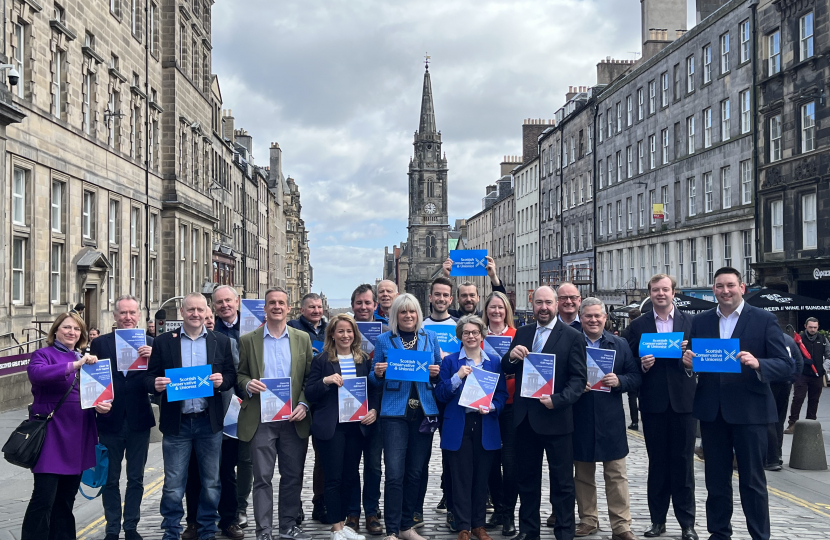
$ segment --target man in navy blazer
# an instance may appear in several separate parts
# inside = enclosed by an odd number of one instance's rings
[[[694,529],[695,517],[694,451],[696,426],[691,412],[696,388],[696,379],[693,373],[685,368],[674,358],[656,358],[652,355],[639,356],[639,345],[643,334],[652,333],[683,332],[685,341],[689,338],[693,317],[679,310],[674,304],[676,282],[674,278],[665,274],[656,274],[648,282],[649,294],[653,309],[634,320],[628,328],[628,343],[634,357],[639,359],[642,381],[639,393],[639,406],[643,423],[643,430],[649,461],[647,484],[647,496],[651,525],[644,533],[644,537],[656,537],[666,532],[666,520],[670,502],[673,506],[676,519],[681,527],[683,540],[697,540],[698,536]]]
[[[557,540],[573,540],[575,532],[574,512],[575,500],[572,436],[573,428],[572,406],[582,395],[587,380],[586,347],[583,334],[557,319],[557,294],[551,287],[541,286],[532,295],[535,322],[518,329],[509,349],[502,359],[502,370],[506,375],[515,374],[516,385],[514,397],[514,422],[516,426],[516,446],[524,450],[516,456],[522,463],[516,467],[520,499],[520,533],[514,540],[538,540],[540,533],[540,509],[543,454],[547,455],[551,481],[551,497],[555,518],[554,534]],[[524,359],[531,351],[556,355],[553,394],[539,399],[521,397],[523,366]]]
[[[137,531],[144,488],[143,482],[151,429],[155,423],[148,392],[144,386],[144,371],[121,371],[117,369],[117,357],[115,331],[95,338],[90,347],[90,353],[102,359],[109,358],[112,372],[113,390],[112,409],[108,415],[96,415],[99,440],[108,450],[109,462],[107,482],[101,493],[106,522],[106,540],[117,540],[121,530],[122,509],[120,489],[122,462],[126,455],[127,488],[124,495],[123,526],[126,540],[135,540],[140,538]],[[124,295],[115,300],[113,313],[117,329],[132,329],[137,327],[140,315],[139,301],[134,296]],[[152,351],[153,338],[147,336],[145,345],[138,349],[139,356],[148,358]]]
[[[776,405],[768,383],[788,378],[792,372],[792,365],[783,340],[783,334],[774,315],[744,303],[745,288],[739,272],[733,268],[723,267],[715,272],[713,290],[719,306],[694,317],[690,338],[693,346],[696,338],[740,339],[740,351],[737,356],[741,364],[741,373],[699,373],[692,414],[699,419],[705,460],[707,526],[711,539],[718,540],[731,538],[733,450],[738,466],[740,495],[749,533],[753,540],[768,540],[770,536],[768,494],[764,469],[767,446],[767,425],[777,421]],[[681,360],[687,368],[692,368],[695,354],[688,347]]]

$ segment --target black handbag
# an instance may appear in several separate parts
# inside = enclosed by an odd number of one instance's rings
[[[5,459],[10,463],[24,468],[31,469],[37,464],[45,438],[47,425],[75,387],[76,377],[53,411],[48,416],[36,415],[23,421],[12,433],[2,448]]]

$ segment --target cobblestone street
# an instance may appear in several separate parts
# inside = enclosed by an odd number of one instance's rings
[[[830,472],[797,471],[786,466],[782,472],[768,474],[773,539],[830,539]],[[0,506],[2,510],[0,522],[0,540],[18,539],[23,515],[31,493],[32,481],[29,471],[8,465],[4,460],[0,468]],[[627,461],[634,532],[639,538],[649,523],[646,496],[647,456],[641,433],[629,431],[630,451]],[[145,479],[145,499],[139,531],[147,540],[161,540],[159,507],[162,474],[161,443],[151,444]],[[430,470],[430,485],[425,506],[425,526],[418,532],[432,539],[448,539],[456,537],[445,526],[445,515],[434,510],[441,497],[438,439],[436,435]],[[104,538],[104,523],[100,500],[88,501],[79,495],[75,507],[79,540],[99,540]],[[310,520],[312,491],[311,478],[314,456],[310,444],[302,499],[307,520],[302,527],[321,540],[327,538],[328,526]],[[695,466],[697,511],[697,531],[702,540],[709,537],[706,532],[703,463],[696,460]],[[600,518],[600,533],[586,538],[611,539],[601,475],[598,469],[598,482]],[[738,497],[737,480],[735,475],[734,486],[735,500],[734,539],[749,539]],[[23,418],[23,409],[0,414],[0,433],[6,433]],[[680,539],[680,530],[670,510],[667,526],[669,531],[661,538]],[[826,425],[830,425],[830,403],[825,399],[818,418]],[[249,506],[248,515],[250,523],[245,538],[254,539],[253,511]],[[553,530],[543,526],[542,539],[553,540]],[[545,502],[542,508],[543,524],[552,507]],[[785,464],[787,460],[791,436],[785,436]],[[543,482],[543,500],[547,500],[547,482]],[[504,538],[498,533],[493,540]],[[825,430],[825,443],[829,437]]]

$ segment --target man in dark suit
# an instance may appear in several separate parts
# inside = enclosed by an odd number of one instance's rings
[[[753,540],[769,540],[770,528],[767,486],[763,468],[767,449],[767,425],[777,421],[777,411],[769,383],[786,379],[792,374],[792,364],[784,344],[783,334],[774,315],[743,302],[745,287],[737,270],[725,266],[715,272],[713,290],[719,306],[694,317],[690,336],[693,348],[695,338],[740,339],[740,351],[737,356],[741,366],[741,373],[699,373],[692,414],[699,419],[705,458],[705,476],[708,495],[706,505],[708,530],[714,540],[731,538],[733,450],[738,466],[740,495],[748,530]],[[695,354],[687,348],[682,361],[687,368],[692,368]]]
[[[642,384],[639,391],[639,407],[643,422],[643,431],[649,460],[647,495],[651,525],[643,534],[647,537],[656,537],[666,532],[666,521],[670,500],[673,504],[675,516],[681,527],[683,540],[698,540],[694,528],[695,512],[693,459],[696,425],[691,411],[697,383],[693,373],[682,366],[676,359],[656,358],[652,355],[639,356],[639,346],[643,333],[684,332],[684,340],[688,340],[693,318],[673,306],[676,284],[675,278],[664,274],[656,274],[649,280],[648,287],[653,310],[635,319],[628,327],[628,344],[635,358],[639,358],[642,375]]]
[[[209,331],[204,327],[207,305],[204,295],[191,293],[184,298],[181,310],[183,324],[180,330],[162,334],[155,340],[144,382],[146,390],[161,396],[160,415],[160,430],[164,435],[162,445],[165,474],[160,507],[164,532],[163,540],[177,540],[182,531],[181,520],[184,513],[182,505],[191,450],[196,452],[202,489],[198,511],[199,537],[203,539],[213,538],[217,532],[218,506],[220,495],[219,472],[224,411],[221,392],[233,388],[236,378],[230,341],[226,336]],[[167,369],[198,366],[212,364],[212,373],[209,378],[213,386],[213,396],[169,402],[166,389],[171,380],[164,375]]]
[[[101,493],[106,522],[106,540],[118,540],[121,529],[122,509],[120,489],[122,462],[126,455],[127,488],[124,495],[123,526],[126,540],[141,540],[137,530],[143,493],[144,468],[147,460],[150,432],[155,423],[148,393],[144,387],[144,371],[121,371],[117,369],[117,357],[115,331],[95,338],[90,347],[90,353],[100,358],[109,358],[111,363],[113,387],[112,409],[108,415],[96,415],[99,442],[108,449],[109,463],[107,482]],[[139,320],[140,308],[138,300],[132,296],[124,295],[115,300],[113,312],[117,329],[136,329]],[[153,339],[148,336],[145,345],[138,349],[139,356],[147,358],[151,355]]]
[[[572,443],[573,423],[572,406],[582,394],[587,380],[585,342],[582,333],[559,321],[557,317],[557,294],[551,287],[543,286],[535,291],[532,298],[536,323],[519,328],[509,350],[502,359],[502,369],[506,375],[515,374],[516,386],[514,401],[514,422],[516,426],[516,446],[521,449],[521,466],[517,466],[517,482],[521,499],[520,516],[520,533],[515,540],[538,540],[540,533],[540,512],[543,453],[547,455],[551,485],[551,500],[556,518],[554,533],[557,540],[573,540],[575,532],[574,514],[575,494],[573,474],[573,450]],[[524,358],[532,352],[556,355],[553,394],[539,399],[520,397]]]

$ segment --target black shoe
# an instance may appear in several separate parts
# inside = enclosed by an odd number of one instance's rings
[[[765,465],[764,468],[767,472],[768,471],[774,472],[781,471],[783,466],[776,462],[776,463]]]
[[[436,508],[436,512],[442,513],[446,513],[447,512],[446,501],[446,497],[442,495],[442,498],[438,504]]]
[[[638,422],[632,422],[628,427],[629,430],[639,431],[639,427]]]
[[[109,533],[105,536],[104,540],[118,540],[119,538],[119,534]]]
[[[486,504],[486,513],[490,514],[494,513],[495,509],[490,496],[489,495]]]
[[[446,522],[448,527],[451,532],[455,533],[459,532],[458,531],[456,527],[454,516],[452,512],[448,510],[447,515]]]
[[[143,540],[143,537],[136,531],[138,530],[131,530],[127,531],[123,531],[125,532],[125,540]]]
[[[311,519],[319,522],[325,524],[330,524],[327,518],[327,511],[325,505],[318,503],[313,508]],[[298,517],[298,523],[301,521]]]
[[[525,533],[519,533],[519,535],[515,537],[515,540],[540,540],[540,536],[537,534],[532,536]]]
[[[682,528],[682,537],[681,535],[682,540],[699,540],[698,536],[694,529],[695,528],[691,526],[689,527]]]
[[[301,508],[298,515],[296,519],[296,524],[297,526],[301,525],[305,518],[305,515],[303,509]]]
[[[517,531],[516,530],[514,521],[514,517],[512,516],[505,516],[505,520],[502,529],[502,535],[509,537],[515,536]]]
[[[665,533],[666,531],[666,527],[665,523],[660,524],[652,523],[650,527],[645,531],[642,535],[648,538],[657,537]]]
[[[502,515],[498,512],[494,512],[490,517],[488,521],[486,522],[485,527],[488,530],[492,530],[502,526],[505,521]]]

